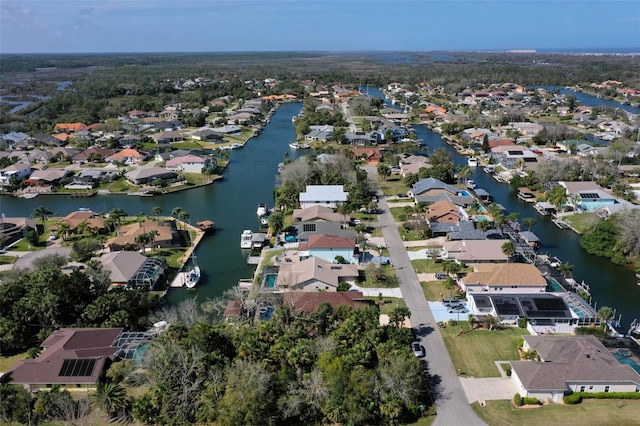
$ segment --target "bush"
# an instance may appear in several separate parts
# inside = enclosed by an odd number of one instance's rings
[[[523,400],[524,405],[539,405],[541,404],[539,400],[540,399],[529,397],[524,397]]]
[[[571,405],[578,404],[582,402],[582,397],[580,393],[574,393],[563,397],[563,402],[566,404]]]
[[[513,398],[514,405],[518,406],[519,407],[523,405],[523,400],[520,394],[518,393],[516,393]]]
[[[511,377],[512,373],[512,369],[509,367],[505,369],[506,375],[509,377]]]
[[[521,336],[518,340],[517,346],[520,348],[522,348],[524,344],[524,340]]]
[[[579,393],[583,399],[640,399],[640,392],[593,392],[595,393],[587,392]]]

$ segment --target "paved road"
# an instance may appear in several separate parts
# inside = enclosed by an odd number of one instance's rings
[[[434,425],[484,425],[471,408],[461,383],[455,371],[436,322],[422,291],[418,278],[413,268],[383,194],[379,193],[379,206],[382,211],[378,219],[385,239],[389,254],[395,267],[396,273],[404,299],[411,312],[411,322],[417,335],[426,349],[428,366],[437,407],[437,416]],[[377,172],[375,167],[365,167],[371,179],[377,181]]]

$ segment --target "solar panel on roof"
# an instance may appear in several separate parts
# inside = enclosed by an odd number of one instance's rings
[[[63,361],[63,364],[59,372],[59,376],[66,377],[82,377],[91,376],[94,368],[96,360],[92,359],[68,359]]]

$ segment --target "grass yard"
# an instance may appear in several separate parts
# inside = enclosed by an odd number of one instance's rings
[[[389,315],[396,306],[405,307],[407,302],[402,298],[385,297],[381,298],[376,296],[365,296],[365,300],[369,300],[373,301],[377,305],[378,305],[380,309],[380,313],[383,314]]]
[[[427,282],[421,281],[420,283],[424,294],[427,301],[442,301],[442,296],[440,295],[445,295],[447,297],[451,296],[455,297],[458,296],[455,292],[455,287],[453,290],[453,294],[451,289],[447,289],[445,285],[445,280],[438,280]]]
[[[434,273],[442,271],[442,263],[437,263],[432,259],[416,259],[411,261],[412,264],[416,273]]]
[[[483,329],[470,330],[468,323],[461,321],[460,326],[449,326],[440,330],[455,368],[467,376],[478,377],[500,377],[499,371],[493,362],[499,360],[519,360],[517,348],[518,341],[522,335],[529,335],[525,329],[515,328],[509,328],[491,331]],[[464,334],[456,336],[459,330],[463,330]]]
[[[592,228],[596,222],[600,220],[595,213],[582,213],[579,214],[563,216],[563,219],[571,224],[571,225],[577,232],[581,234]]]
[[[24,359],[28,356],[26,352],[23,353],[7,357],[5,356],[0,356],[0,372],[6,372],[16,361]]]
[[[509,401],[486,401],[486,407],[482,407],[477,403],[472,404],[472,407],[479,417],[492,426],[538,424],[542,425],[557,424],[570,426],[575,425],[605,425],[628,426],[640,424],[640,400],[600,400],[590,399],[576,405],[547,405],[537,409],[515,409]]]
[[[4,255],[0,255],[0,265],[14,264],[18,259],[18,257],[16,256]]]

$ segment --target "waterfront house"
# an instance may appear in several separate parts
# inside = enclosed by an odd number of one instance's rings
[[[497,163],[508,169],[513,169],[517,167],[518,160],[522,160],[524,163],[524,168],[534,168],[538,162],[538,156],[527,147],[523,145],[502,145],[491,149],[491,155]]]
[[[153,290],[158,282],[163,279],[167,268],[165,260],[161,258],[149,258],[137,252],[125,251],[104,253],[99,259],[104,269],[110,273],[110,282],[113,287],[123,287],[131,289],[138,289]]]
[[[178,157],[171,159],[166,162],[165,166],[168,170],[184,172],[189,173],[202,173],[203,170],[211,167],[211,162],[209,158],[205,158],[195,155],[190,154],[184,156]]]
[[[418,174],[421,168],[430,168],[431,166],[428,157],[421,155],[405,154],[401,159],[399,164],[401,176],[406,177],[409,173],[414,174]]]
[[[432,195],[418,195],[414,197],[416,204],[427,204],[435,203],[441,201],[447,201],[459,207],[466,208],[471,205],[474,204],[475,200],[472,196],[468,195],[453,195],[449,192],[443,192],[441,193],[436,193]]]
[[[117,152],[117,149],[109,149],[93,146],[77,154],[73,158],[73,162],[79,164],[83,164],[89,162],[104,162],[105,158]]]
[[[454,260],[458,263],[487,263],[508,262],[508,257],[502,251],[502,245],[508,240],[502,240],[498,239],[494,240],[484,239],[486,240],[456,240],[444,242],[441,257],[444,259]]]
[[[338,222],[345,223],[351,220],[349,216],[334,212],[332,208],[319,205],[315,205],[310,207],[302,209],[294,209],[292,217],[295,223],[310,222],[318,222],[322,221],[329,222]]]
[[[61,180],[73,175],[73,171],[62,168],[47,168],[49,169],[38,170],[34,170],[31,174],[28,179],[25,180],[25,184],[30,185],[40,186],[45,185],[55,185],[59,184]]]
[[[71,212],[51,227],[51,230],[57,230],[60,224],[64,223],[69,226],[70,231],[76,232],[79,225],[85,226],[85,225],[90,227],[98,232],[105,231],[105,221],[103,217],[98,216],[95,212],[88,210],[79,210],[77,211]]]
[[[44,350],[34,359],[26,359],[18,361],[1,377],[0,381],[23,386],[30,392],[51,390],[54,386],[59,386],[61,390],[76,391],[95,391],[98,381],[113,359],[118,348],[113,344],[123,330],[122,328],[62,328],[53,332],[40,346]]]
[[[136,185],[150,184],[157,180],[171,181],[177,179],[177,174],[173,171],[164,168],[156,167],[141,167],[125,173],[125,176],[127,180]]]
[[[429,223],[434,222],[444,223],[448,223],[457,222],[461,220],[461,213],[458,207],[453,203],[449,201],[442,200],[429,205],[426,212],[426,217]]]
[[[11,185],[15,181],[19,181],[29,176],[32,172],[32,167],[27,163],[23,163],[19,162],[8,166],[0,170],[0,186],[7,186]]]
[[[444,193],[448,193],[450,195],[458,195],[460,191],[459,189],[451,185],[447,184],[443,182],[438,179],[430,177],[419,181],[413,185],[410,191],[411,196],[415,198],[416,196],[421,195],[435,195]]]
[[[3,248],[12,243],[18,240],[24,236],[24,234],[28,228],[37,229],[36,219],[29,217],[7,217],[3,215],[0,218],[0,240],[3,244]]]
[[[524,341],[523,350],[533,350],[539,359],[535,361],[511,361],[512,377],[522,396],[538,398],[542,401],[548,400],[560,403],[564,395],[576,392],[594,393],[599,392],[640,392],[640,376],[631,365],[620,363],[612,353],[594,336],[546,336],[523,336]]]
[[[334,208],[338,206],[339,204],[347,202],[348,192],[345,192],[343,185],[306,185],[306,191],[299,194],[300,207],[303,209],[316,205]]]
[[[345,134],[345,138],[348,144],[353,145],[359,145],[363,146],[376,145],[380,143],[382,139],[380,132],[376,131],[365,132],[363,131],[347,131]]]
[[[154,235],[151,242],[147,243],[147,247],[164,248],[177,246],[181,243],[176,226],[174,221],[163,221],[159,222],[152,221],[138,222],[129,225],[117,227],[117,236],[110,238],[105,245],[111,252],[132,249],[141,250],[143,245],[136,240],[140,235],[153,233]]]
[[[350,264],[337,264],[323,259],[319,257],[314,256],[297,262],[281,263],[277,278],[277,286],[279,290],[290,291],[313,292],[336,292],[340,282],[353,282],[358,276],[358,269],[356,265]]]
[[[490,263],[474,264],[474,272],[470,272],[459,280],[462,290],[468,293],[478,293],[482,292],[499,293],[536,293],[545,292],[547,285],[547,281],[535,265],[527,263],[504,263],[500,264]],[[497,252],[505,241],[501,240],[494,240],[493,242],[487,244],[487,250],[492,246],[495,257],[499,256]],[[471,246],[477,249],[478,243],[467,242]],[[478,250],[474,250],[474,255],[483,256]],[[504,253],[502,259],[506,260]],[[460,245],[456,247],[460,250]],[[494,242],[499,241],[500,244]]]
[[[345,238],[334,235],[318,234],[313,234],[308,237],[307,242],[300,243],[298,247],[298,255],[302,260],[312,256],[318,257],[329,262],[335,262],[337,257],[342,257],[346,263],[358,263],[358,258],[359,252],[357,247],[355,238]]]
[[[334,235],[345,238],[355,238],[357,234],[355,230],[351,228],[343,228],[340,222],[330,222],[321,220],[319,221],[311,221],[306,221],[300,222],[295,225],[297,230],[297,240],[301,242],[303,241],[307,241],[311,235],[318,234]]]
[[[310,132],[304,136],[306,140],[327,142],[332,139],[334,129],[332,125],[320,125],[318,126],[309,126]]]
[[[222,141],[222,135],[218,132],[206,127],[192,132],[191,135],[194,139],[202,141]]]

